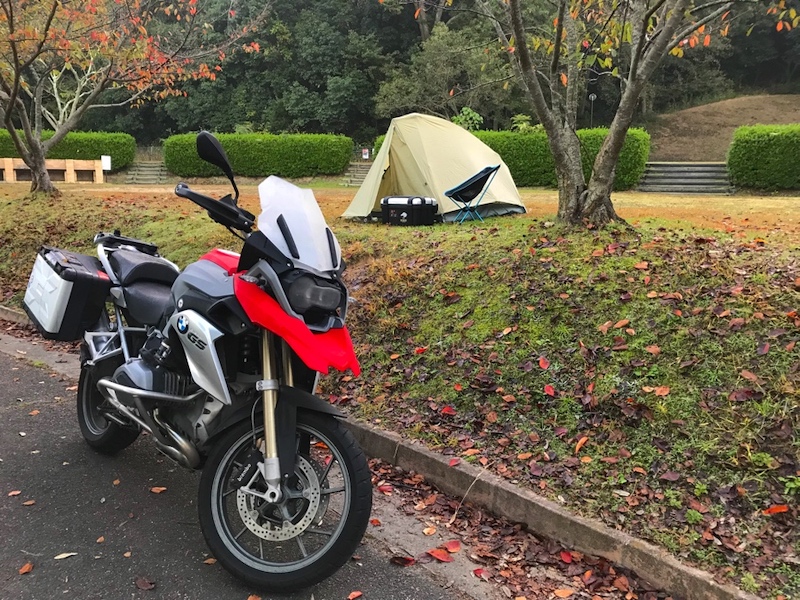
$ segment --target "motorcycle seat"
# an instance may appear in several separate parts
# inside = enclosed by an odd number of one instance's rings
[[[147,281],[140,281],[124,287],[124,295],[126,306],[126,316],[131,326],[157,326],[170,303],[171,295],[171,287],[162,283]]]
[[[110,253],[107,258],[122,286],[128,286],[134,283],[143,281],[160,283],[171,286],[180,272],[173,265],[164,259],[136,251],[119,249]]]

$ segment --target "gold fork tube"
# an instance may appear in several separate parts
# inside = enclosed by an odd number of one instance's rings
[[[265,444],[264,455],[266,459],[278,457],[275,412],[278,397],[274,345],[274,337],[272,333],[265,330],[262,335],[262,377],[265,382],[274,382],[273,386],[266,386],[275,389],[266,389],[262,390],[263,406],[264,434]]]

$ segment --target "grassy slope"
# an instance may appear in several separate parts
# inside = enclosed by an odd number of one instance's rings
[[[502,475],[567,503],[571,508],[650,539],[744,587],[767,594],[798,588],[800,577],[791,558],[799,553],[795,524],[799,489],[798,408],[800,334],[797,253],[780,243],[680,228],[669,222],[640,226],[641,238],[624,231],[569,233],[526,216],[491,220],[485,227],[447,225],[410,229],[337,223],[336,228],[350,266],[347,276],[355,299],[348,318],[365,372],[360,378],[328,378],[325,389],[336,401],[364,419],[373,419],[465,460],[484,464]],[[5,199],[0,203],[0,277],[5,297],[20,296],[35,249],[42,242],[84,250],[96,229],[122,228],[123,233],[157,241],[166,255],[184,265],[212,245],[231,245],[235,240],[187,204],[157,195],[90,197],[70,193],[60,201]],[[765,516],[763,510],[786,505],[789,511]]]

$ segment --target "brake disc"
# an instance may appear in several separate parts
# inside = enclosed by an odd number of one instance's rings
[[[303,456],[299,456],[295,472],[303,488],[303,499],[287,499],[274,506],[279,510],[285,506],[290,513],[291,520],[287,520],[283,514],[276,514],[276,521],[264,520],[259,510],[259,503],[263,503],[263,499],[248,493],[240,488],[237,492],[237,507],[243,523],[253,534],[265,540],[272,541],[282,541],[291,539],[298,536],[313,523],[319,512],[322,497],[318,475],[314,467]],[[292,506],[298,509],[296,513],[291,514]]]

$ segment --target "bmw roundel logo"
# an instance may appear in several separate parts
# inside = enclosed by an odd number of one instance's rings
[[[180,333],[186,333],[188,329],[189,325],[189,321],[187,317],[181,314],[177,322],[177,328]]]

